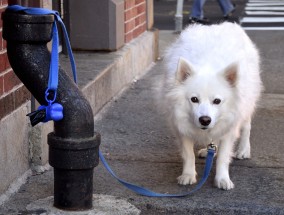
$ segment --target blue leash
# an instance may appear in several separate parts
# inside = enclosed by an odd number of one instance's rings
[[[52,120],[57,121],[63,119],[63,108],[61,104],[55,103],[58,84],[58,72],[59,64],[58,49],[59,43],[57,26],[56,22],[60,23],[63,30],[66,44],[74,78],[74,82],[77,83],[76,68],[75,62],[72,51],[67,32],[64,24],[58,12],[42,8],[32,8],[24,7],[17,5],[11,5],[13,6],[8,6],[7,10],[16,11],[22,11],[28,14],[35,15],[48,15],[52,14],[56,18],[53,24],[52,37],[52,42],[51,61],[50,65],[49,74],[48,86],[45,93],[45,98],[48,104],[48,106],[41,105],[38,110],[27,115],[31,117],[35,117],[34,121],[31,120],[33,126],[40,122],[46,122]],[[134,192],[141,195],[151,197],[182,197],[187,196],[192,194],[201,188],[206,181],[209,175],[212,168],[214,156],[216,152],[217,148],[212,142],[208,146],[208,151],[203,177],[193,190],[184,193],[176,194],[169,194],[157,193],[147,189],[125,181],[119,178],[113,171],[108,164],[101,151],[99,151],[99,156],[101,161],[109,173],[115,178],[123,185]],[[44,117],[39,120],[39,116],[37,119],[36,117],[44,113]],[[53,92],[53,98],[49,99],[50,92]]]
[[[203,176],[199,183],[196,185],[194,189],[188,192],[177,194],[169,194],[157,193],[142,187],[136,185],[125,181],[119,178],[112,170],[105,159],[100,150],[99,152],[99,156],[101,161],[109,173],[123,185],[134,192],[141,195],[149,197],[184,197],[192,194],[201,188],[206,181],[209,176],[212,167],[214,155],[216,152],[217,146],[212,143],[208,145],[208,152],[204,171]]]

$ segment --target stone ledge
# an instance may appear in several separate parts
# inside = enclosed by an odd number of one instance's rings
[[[93,73],[94,78],[90,81],[88,83],[82,84],[80,86],[84,94],[87,98],[91,105],[94,113],[95,114],[112,98],[126,86],[136,79],[143,75],[147,70],[152,63],[156,59],[157,53],[157,45],[155,44],[157,41],[157,31],[152,32],[146,32],[132,42],[128,44],[119,51],[115,53],[110,53],[109,57],[113,57],[113,59],[107,59],[102,57],[106,54],[105,53],[97,54],[98,60],[94,61],[84,62],[89,64],[90,70],[96,70],[96,65],[100,65],[105,64],[105,68],[98,73],[97,74]]]

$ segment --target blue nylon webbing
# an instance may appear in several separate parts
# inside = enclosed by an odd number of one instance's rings
[[[58,67],[59,63],[58,54],[58,45],[59,43],[58,38],[58,34],[56,22],[57,21],[60,23],[63,30],[66,44],[71,64],[74,80],[76,84],[77,82],[76,71],[76,67],[71,47],[66,29],[62,20],[59,15],[57,11],[50,10],[42,8],[30,8],[24,7],[17,5],[12,5],[7,8],[8,10],[19,11],[23,11],[28,14],[35,15],[46,15],[51,14],[55,15],[56,20],[53,25],[52,40],[53,38],[52,44],[51,63],[50,67],[49,76],[48,89],[53,90],[56,92],[58,84]],[[215,150],[213,149],[208,149],[208,155],[207,155],[205,167],[202,179],[200,181],[195,187],[194,189],[188,192],[177,194],[169,194],[157,193],[147,189],[125,181],[119,178],[113,171],[108,164],[101,151],[99,151],[99,156],[101,161],[109,173],[115,178],[122,184],[129,189],[136,193],[144,196],[153,197],[183,197],[192,194],[201,188],[206,181],[210,173],[212,167]]]
[[[200,181],[195,187],[194,189],[188,192],[177,194],[169,194],[157,193],[142,187],[133,184],[125,181],[119,178],[112,170],[105,159],[101,151],[99,151],[99,156],[101,161],[110,174],[126,187],[131,190],[138,194],[145,196],[152,197],[182,197],[187,196],[192,194],[201,188],[206,181],[210,173],[212,167],[215,150],[211,149],[208,150],[208,155],[207,155],[205,167],[202,179]]]

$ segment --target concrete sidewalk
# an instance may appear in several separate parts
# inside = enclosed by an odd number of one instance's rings
[[[284,214],[284,150],[283,146],[284,134],[284,63],[282,58],[284,54],[284,46],[282,42],[283,32],[248,32],[259,48],[263,58],[263,79],[266,89],[258,110],[253,121],[251,138],[252,148],[252,160],[234,160],[231,165],[230,172],[232,180],[235,184],[235,189],[228,191],[219,190],[213,186],[215,168],[203,188],[192,196],[181,198],[151,198],[139,196],[124,188],[110,176],[101,164],[94,171],[94,196],[109,195],[118,200],[125,200],[133,206],[131,212],[125,214],[220,214]],[[180,175],[182,168],[181,160],[175,142],[175,138],[171,133],[163,116],[155,107],[154,88],[155,84],[163,72],[162,58],[142,78],[134,82],[126,89],[117,96],[100,112],[95,116],[95,131],[101,133],[102,137],[101,149],[115,172],[121,177],[126,180],[163,193],[178,193],[190,190],[192,186],[177,186],[176,177]],[[0,210],[0,214],[51,214],[44,206],[33,208],[30,204],[37,200],[46,198],[53,195],[53,174],[52,169],[43,174],[30,177],[28,181]],[[161,51],[174,39],[175,35],[170,31],[161,31],[159,36]],[[204,159],[196,159],[198,178],[202,175],[204,164]],[[83,67],[88,59],[88,55],[84,56],[78,63]],[[119,212],[97,214],[124,214]],[[106,53],[104,60],[108,58]],[[81,88],[87,87],[82,84]],[[66,212],[61,214],[70,214]]]

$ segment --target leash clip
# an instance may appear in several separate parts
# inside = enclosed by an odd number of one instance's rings
[[[217,144],[216,146],[212,140],[210,144],[208,144],[207,149],[207,151],[212,150],[213,150],[215,154],[217,151]]]
[[[47,88],[45,92],[45,98],[46,102],[50,105],[56,100],[57,93],[57,89],[53,90],[49,88]],[[50,97],[52,98],[49,98]]]

